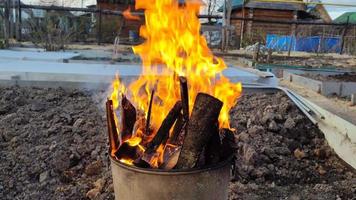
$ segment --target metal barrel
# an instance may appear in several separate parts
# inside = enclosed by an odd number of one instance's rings
[[[113,182],[116,200],[196,200],[200,199],[209,200],[226,200],[228,197],[228,185],[230,180],[231,172],[232,156],[228,159],[217,164],[203,168],[180,170],[169,170],[169,171],[153,169],[146,169],[129,166],[119,162],[110,156],[113,179]]]

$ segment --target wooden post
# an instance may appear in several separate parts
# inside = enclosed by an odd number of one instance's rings
[[[6,49],[9,45],[10,29],[10,24],[9,20],[10,14],[10,0],[6,0],[4,3],[4,37],[5,47]]]
[[[344,50],[345,41],[345,37],[347,33],[347,31],[349,24],[349,20],[350,16],[348,16],[347,21],[345,25],[342,33],[341,43],[340,52],[338,53],[342,54]]]
[[[323,32],[321,37],[320,38],[318,46],[317,54],[321,53],[325,53],[323,51],[323,44],[325,32],[325,28],[323,25]]]
[[[17,1],[16,14],[16,37],[17,41],[21,41],[21,28],[22,30],[21,25],[22,21],[21,17],[22,19],[21,6],[21,1],[19,0]]]
[[[259,60],[259,58],[260,52],[261,42],[259,41],[257,44],[257,46],[255,46],[253,56],[253,60],[256,64]]]
[[[241,20],[240,35],[240,48],[242,48],[244,37],[244,31],[245,33],[244,29],[245,25],[245,20]],[[245,18],[245,0],[243,0],[242,9],[242,18]]]
[[[296,38],[296,33],[297,25],[295,24],[290,25],[292,26],[291,29],[291,33],[290,38],[291,38],[288,49],[288,57],[290,57],[291,53],[293,38]],[[297,11],[294,11],[293,14],[293,22],[296,22],[297,20]]]
[[[248,21],[247,26],[247,34],[250,38],[251,37],[253,25],[253,21]],[[248,18],[253,19],[254,15],[254,10],[251,8],[250,7],[248,14]]]
[[[102,11],[100,7],[99,14],[98,27],[97,38],[97,42],[99,46],[101,44],[102,34]]]

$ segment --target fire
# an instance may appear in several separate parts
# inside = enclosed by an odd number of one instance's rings
[[[125,19],[132,20],[140,20],[140,17],[132,15],[132,13],[130,11],[130,7],[129,7],[123,12],[123,17],[124,15]]]
[[[120,159],[119,161],[125,164],[129,165],[133,165],[134,160],[130,159]]]
[[[183,5],[176,0],[136,0],[135,8],[145,10],[145,24],[140,29],[140,36],[145,39],[145,42],[133,48],[134,53],[140,55],[142,62],[142,74],[137,80],[130,84],[127,88],[120,82],[118,76],[113,83],[113,91],[111,97],[115,110],[118,106],[120,101],[120,94],[125,93],[136,107],[136,108],[148,112],[148,104],[153,88],[155,91],[155,100],[152,107],[151,125],[153,129],[154,134],[160,126],[163,120],[169,111],[180,98],[179,85],[178,76],[184,76],[188,79],[190,113],[196,96],[200,92],[208,93],[221,100],[224,104],[220,114],[219,121],[220,127],[229,128],[229,111],[241,93],[242,87],[240,83],[231,83],[227,78],[223,76],[222,72],[227,66],[221,58],[215,57],[209,48],[206,39],[200,33],[200,22],[197,16],[202,6],[201,2],[196,0],[186,1]],[[161,151],[158,155],[162,155],[165,148],[163,145],[157,151]],[[162,156],[157,156],[153,161],[158,163]]]

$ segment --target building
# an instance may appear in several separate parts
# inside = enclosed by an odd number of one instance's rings
[[[259,20],[282,21],[288,21],[305,20],[329,22],[332,20],[325,9],[322,5],[314,6],[308,6],[303,3],[293,2],[294,3],[286,2],[263,2],[251,0],[232,0],[232,10],[231,17],[238,17],[249,18]],[[236,38],[240,38],[244,41],[241,43],[252,43],[258,41],[263,41],[267,34],[288,35],[294,34],[296,30],[296,25],[285,24],[248,21],[237,20],[231,19],[231,25],[235,27]],[[218,11],[223,11],[222,6]]]
[[[335,19],[333,22],[336,23],[346,24],[347,23],[356,24],[356,12],[345,12],[345,13]]]
[[[125,18],[118,16],[103,16],[103,30],[107,33],[111,31],[107,29],[115,28],[111,32],[116,34],[120,39],[120,43],[133,42],[137,42],[139,33],[140,26],[144,24],[144,17],[141,17],[140,20],[125,19]],[[124,11],[128,9],[134,10],[134,6],[135,0],[97,0],[97,7],[98,9],[118,11]],[[113,38],[109,36],[104,36],[103,39],[108,38]]]

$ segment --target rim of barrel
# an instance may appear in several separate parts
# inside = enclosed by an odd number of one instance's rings
[[[174,169],[170,170],[160,169],[146,168],[142,168],[134,166],[131,166],[120,162],[114,158],[110,155],[110,159],[112,163],[120,167],[134,172],[138,172],[147,174],[164,175],[183,175],[194,174],[203,172],[210,171],[222,168],[228,165],[228,164],[232,164],[233,159],[234,155],[231,155],[224,160],[219,162],[219,163],[214,164],[205,166],[200,168],[180,169]]]

